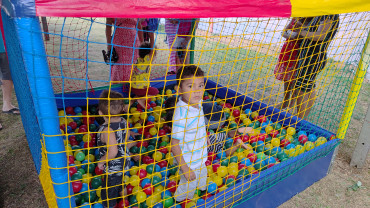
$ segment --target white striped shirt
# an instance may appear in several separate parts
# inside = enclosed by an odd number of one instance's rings
[[[179,145],[181,149],[183,158],[189,167],[194,170],[200,167],[207,159],[207,136],[202,105],[199,103],[199,109],[193,107],[186,103],[182,101],[181,96],[178,102],[174,111],[172,130],[172,139],[176,139],[180,141]]]

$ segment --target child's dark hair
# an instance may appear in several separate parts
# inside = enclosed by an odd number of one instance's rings
[[[149,42],[143,42],[140,46],[139,53],[139,57],[141,58],[145,58],[146,55],[150,54],[150,53],[152,49]]]
[[[168,98],[167,99],[165,104],[166,114],[165,121],[166,121],[168,125],[172,125],[173,116],[176,104],[177,97],[173,96],[172,96]]]
[[[180,87],[181,82],[184,78],[197,77],[203,77],[204,75],[204,73],[201,68],[194,65],[190,65],[179,69],[178,70],[176,74],[177,85]]]
[[[120,114],[123,112],[123,108],[124,102],[123,96],[121,93],[114,91],[105,90],[101,93],[98,105],[99,110],[104,114],[102,115],[108,115],[108,113],[111,115],[115,115]],[[107,108],[110,107],[110,109]]]

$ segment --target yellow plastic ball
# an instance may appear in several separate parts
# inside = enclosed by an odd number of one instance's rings
[[[130,110],[130,113],[132,113],[138,110],[137,109],[136,107],[132,107]]]
[[[147,118],[147,113],[144,112],[140,114],[140,120],[141,118],[144,122]]]
[[[242,120],[244,125],[248,126],[249,125],[253,122],[248,118],[246,118]]]
[[[133,123],[137,124],[140,120],[140,118],[138,117],[133,117],[132,120]],[[140,123],[139,122],[139,124],[140,124]]]
[[[139,176],[135,175],[132,175],[130,178],[130,184],[135,187],[136,186],[138,186],[140,182],[140,180]]]
[[[99,189],[96,189],[96,194],[100,199],[101,195],[101,188],[97,188]]]
[[[250,173],[255,171],[255,168],[252,166],[248,166],[247,169],[249,172]]]
[[[137,186],[133,188],[132,193],[133,194],[135,194],[143,190],[142,189],[140,186]]]
[[[252,136],[256,136],[260,134],[260,131],[256,129],[252,129],[252,132],[249,134]]]
[[[234,175],[236,177],[238,175],[238,171],[239,173],[237,166],[236,168],[234,167],[230,168],[228,170],[229,175]]]
[[[138,111],[133,111],[132,113],[131,111],[133,118],[140,118],[140,112]]]
[[[220,193],[221,191],[225,191],[228,187],[226,185],[219,188]]]
[[[291,127],[288,127],[287,130],[287,134],[292,136],[292,134],[293,136],[296,132],[295,128]]]
[[[132,166],[130,170],[129,171],[131,176],[136,175],[139,169],[139,167],[137,166]]]
[[[151,128],[150,127],[149,132],[152,136],[156,135],[158,131],[157,130],[156,128]]]
[[[152,156],[153,158],[156,162],[162,160],[163,156],[161,152],[155,152]]]
[[[228,171],[227,167],[225,166],[220,166],[217,170],[217,174],[221,177],[225,177],[227,175]]]
[[[230,113],[230,111],[231,113],[230,108],[225,108],[223,109],[225,113]]]
[[[228,119],[230,121],[235,123],[235,117],[231,115],[230,115]]]
[[[280,139],[276,138],[273,138],[271,141],[272,146],[276,147],[280,146]]]
[[[292,142],[294,139],[292,135],[286,135],[285,138],[287,140],[290,142]]]
[[[159,192],[158,194],[154,194],[150,196],[146,199],[146,203],[148,207],[152,207],[156,204],[161,201],[161,196]]]
[[[196,203],[192,201],[191,201],[187,203],[185,207],[185,208],[189,208],[196,207]]]
[[[166,135],[162,137],[162,142],[167,142],[168,144],[169,140],[169,137]]]
[[[86,156],[85,159],[91,162],[94,162],[95,160],[95,156],[91,154],[90,154]]]
[[[74,161],[74,162],[76,166],[82,165],[81,164],[81,162],[77,160]]]
[[[143,192],[141,191],[137,193],[136,198],[139,203],[145,202],[144,201],[147,199],[147,195]]]
[[[228,167],[228,169],[231,168],[238,168],[238,164],[233,162],[234,163],[230,163]]]
[[[293,157],[295,154],[296,149],[294,148],[289,149],[288,150],[286,149],[284,150],[285,154],[286,154],[290,157]]]
[[[295,148],[295,152],[294,156],[297,156],[305,152],[305,150],[303,146],[301,145],[297,145]]]
[[[171,154],[170,152],[166,154],[166,158],[169,164],[172,165],[174,164],[174,159]]]
[[[207,173],[208,175],[212,175],[213,173],[213,169],[211,165],[207,166]]]
[[[125,184],[128,184],[129,182],[130,177],[127,175],[125,175],[123,180]]]
[[[164,192],[164,187],[162,185],[158,185],[154,187],[154,193],[160,193],[158,194],[162,193],[163,190]]]
[[[68,125],[69,124],[72,122],[74,122],[74,121],[72,118],[68,118],[67,121]]]
[[[64,116],[65,114],[64,110],[62,110],[58,112],[58,116]]]
[[[266,133],[269,134],[274,130],[272,126],[266,126],[265,129]]]
[[[242,113],[239,118],[239,119],[243,121],[243,120],[247,118],[247,115],[243,113]]]
[[[92,137],[88,134],[85,134],[82,139],[83,139],[83,140],[85,143],[91,141]]]
[[[309,141],[307,141],[304,145],[305,150],[308,151],[309,151],[315,147],[314,143]]]
[[[166,95],[171,95],[172,94],[172,90],[168,89],[166,91]]]
[[[214,95],[210,94],[208,95],[209,99],[212,99],[214,97],[212,96]]]
[[[316,140],[315,145],[317,147],[327,142],[327,139],[324,137],[320,137]]]
[[[82,182],[85,183],[89,184],[92,178],[92,174],[88,173],[84,174],[83,174],[82,178]]]
[[[134,126],[134,128],[138,129],[142,128],[142,125],[140,123],[136,123]]]
[[[237,158],[238,156],[238,161],[241,161],[245,156],[243,152],[240,152],[236,153]]]
[[[213,178],[213,182],[215,182],[218,187],[222,185],[223,183],[223,181],[221,177],[217,175],[216,174]]]
[[[243,152],[245,156],[246,158],[248,154],[253,153],[252,147],[251,149],[247,149],[243,151]]]
[[[59,118],[59,122],[61,126],[62,125],[64,124],[66,127],[68,123],[67,124],[67,119],[63,118]]]
[[[251,117],[254,119],[259,115],[258,112],[254,111],[253,113],[252,111]]]
[[[159,121],[160,119],[160,114],[156,113],[154,113],[152,114],[155,119],[155,121]]]

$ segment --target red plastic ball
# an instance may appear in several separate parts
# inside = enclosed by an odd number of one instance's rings
[[[234,109],[233,112],[233,116],[235,117],[239,117],[240,115],[240,110],[236,109]]]
[[[217,172],[217,170],[221,165],[217,163],[218,164],[215,164],[212,166],[213,170],[213,172]]]
[[[168,151],[167,147],[161,147],[158,151],[164,154],[167,154],[168,152]]]
[[[168,164],[166,160],[161,160],[163,161],[158,162],[158,165],[161,167],[159,168],[167,167]]]
[[[238,170],[240,170],[246,167],[246,165],[244,164],[238,164]]]
[[[156,102],[150,104],[151,107],[156,107],[158,105],[155,103]]]
[[[75,122],[71,122],[68,124],[73,130],[77,128],[77,123]]]
[[[281,140],[280,147],[285,147],[290,144],[290,141],[286,139],[282,139],[284,140]]]
[[[205,162],[206,167],[207,166],[208,166],[212,164],[212,162],[208,160]]]
[[[125,200],[121,200],[118,204],[116,208],[122,208],[129,207],[129,202],[126,198]]]
[[[151,164],[154,163],[154,159],[150,158],[147,160],[147,164]]]
[[[300,135],[298,139],[298,140],[301,144],[305,144],[308,140],[308,137],[305,135]]]
[[[101,169],[97,166],[95,168],[95,174],[98,175],[99,175],[103,174],[103,170]]]
[[[258,137],[258,141],[263,141],[264,142],[268,136],[267,134],[259,134]]]
[[[148,131],[144,133],[145,138],[152,138],[152,136]]]
[[[205,96],[204,95],[203,100],[205,100],[209,99],[209,96]]]
[[[140,169],[137,173],[137,174],[141,180],[142,179],[145,178],[147,175],[147,171],[143,169]]]
[[[69,160],[69,164],[74,164],[74,157],[71,155],[70,154],[68,158]]]
[[[154,191],[154,187],[149,183],[150,184],[146,184],[143,189],[143,192],[147,195],[152,195]]]
[[[133,186],[130,184],[129,183],[126,187],[127,193],[127,195],[133,194],[132,193],[134,186]]]
[[[77,173],[77,168],[75,167],[71,167],[70,166],[69,171],[70,176],[75,175],[73,174]]]
[[[208,152],[208,160],[212,162],[217,158],[217,155],[213,152]]]
[[[158,136],[160,137],[166,135],[166,130],[162,129],[161,128],[158,132]]]
[[[278,130],[274,130],[270,132],[270,136],[273,138],[275,138],[279,133],[279,131]]]
[[[177,187],[177,183],[174,181],[170,181],[167,186],[168,190],[173,193],[176,191]]]
[[[247,156],[247,157],[252,163],[256,163],[254,162],[258,159],[257,158],[256,154],[252,153],[249,153]]]
[[[80,181],[76,181],[72,182],[73,191],[74,193],[78,193],[82,188],[82,182]]]
[[[74,113],[74,108],[72,107],[67,107],[65,112],[67,113],[65,114],[74,114],[75,112]]]
[[[142,146],[147,148],[149,144],[147,141],[139,141],[136,146],[140,148]]]
[[[256,119],[261,123],[263,123],[267,121],[267,120],[266,116],[262,115],[259,116],[258,115]]]
[[[249,142],[249,138],[251,138],[247,135],[243,135],[242,138],[243,143]]]
[[[258,137],[256,136],[251,136],[249,139],[249,143],[251,143],[251,144],[258,141]]]

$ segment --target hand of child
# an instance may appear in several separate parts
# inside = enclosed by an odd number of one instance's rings
[[[238,128],[238,133],[243,134],[247,134],[248,132],[248,134],[253,132],[253,128],[251,127],[241,127],[243,128]]]
[[[100,162],[99,164],[98,162],[98,167],[100,170],[104,170],[104,165],[106,165],[102,162]]]
[[[136,162],[140,160],[140,156],[139,155],[135,155],[131,157],[135,160],[133,161],[137,161]]]
[[[183,166],[182,171],[184,175],[188,182],[189,181],[194,181],[196,179],[196,175],[195,175],[194,171],[187,166],[185,166],[187,167]]]

